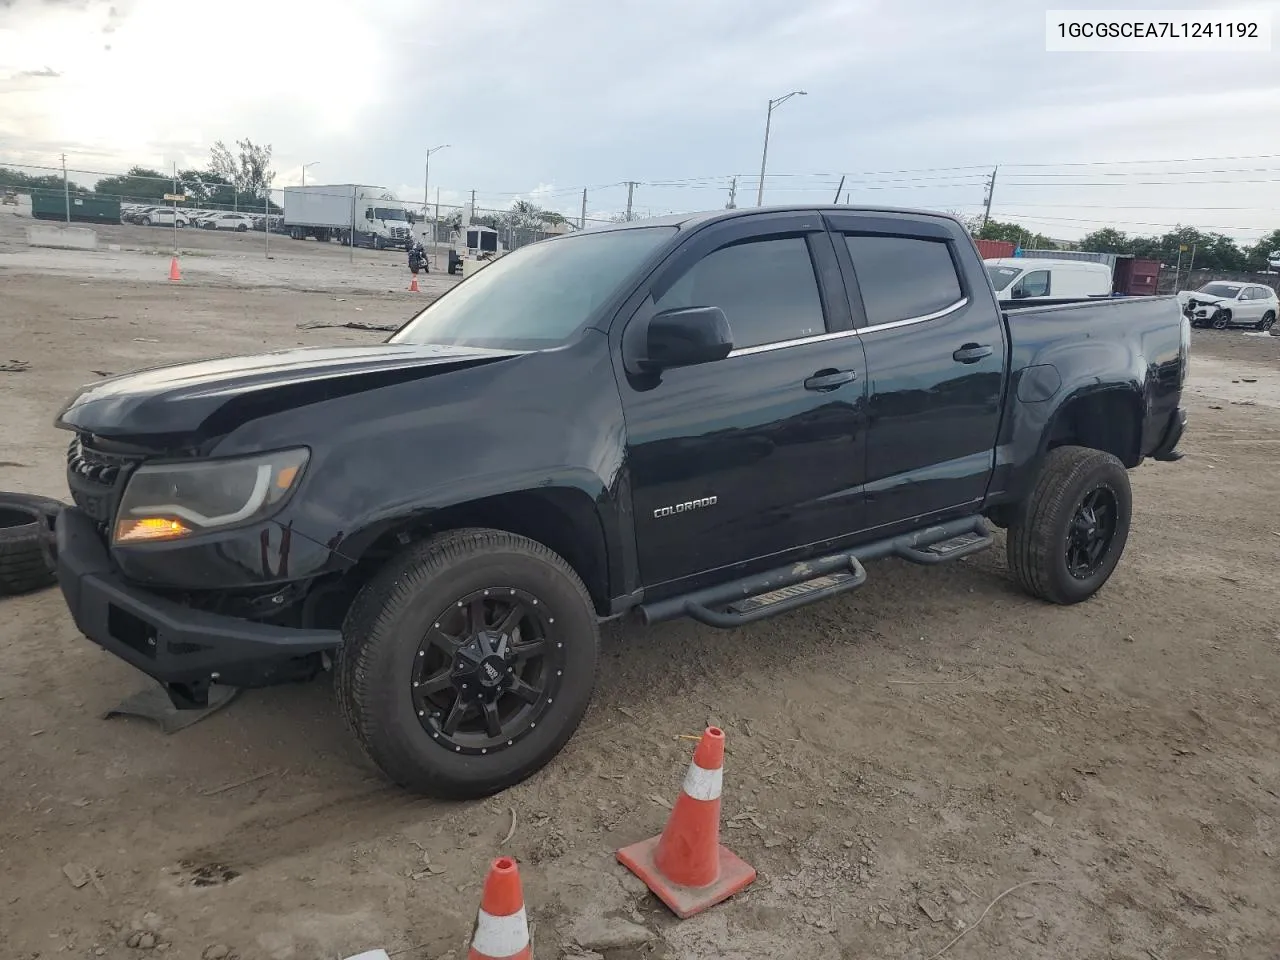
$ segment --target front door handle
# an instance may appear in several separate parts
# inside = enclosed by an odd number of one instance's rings
[[[982,345],[974,343],[968,343],[954,351],[952,355],[954,360],[961,363],[973,363],[993,354],[993,348],[989,345]]]
[[[826,391],[833,390],[856,379],[857,373],[852,370],[822,370],[807,378],[804,382],[804,389],[814,391]]]

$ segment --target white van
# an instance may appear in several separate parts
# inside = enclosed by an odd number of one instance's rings
[[[1088,261],[1018,258],[986,259],[985,265],[999,300],[1037,300],[1109,296],[1112,292],[1112,273],[1109,265]]]

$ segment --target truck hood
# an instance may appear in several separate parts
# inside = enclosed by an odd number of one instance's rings
[[[365,346],[299,348],[257,355],[223,358],[152,368],[83,386],[56,418],[59,427],[153,447],[173,444],[196,445],[260,416],[342,396],[494,362],[520,355],[514,351],[433,345],[381,344]]]
[[[1228,302],[1229,298],[1192,291],[1181,291],[1177,296],[1178,304],[1185,307],[1187,303],[1193,300],[1200,305],[1210,305]]]

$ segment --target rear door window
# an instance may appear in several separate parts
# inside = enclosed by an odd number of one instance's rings
[[[949,246],[945,241],[880,235],[846,235],[845,240],[853,265],[869,326],[928,316],[953,306],[963,299],[962,289]]]

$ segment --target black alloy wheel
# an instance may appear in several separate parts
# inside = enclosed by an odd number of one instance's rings
[[[499,529],[467,528],[443,532],[410,546],[383,566],[358,594],[347,614],[334,670],[337,698],[344,717],[367,757],[397,784],[425,794],[456,799],[485,797],[533,775],[555,757],[582,720],[591,698],[598,662],[599,628],[596,605],[573,567],[543,544]]]
[[[1006,552],[1011,575],[1027,593],[1056,604],[1074,604],[1088,599],[1107,583],[1123,554],[1131,522],[1132,498],[1128,474],[1122,462],[1110,452],[1076,446],[1064,446],[1048,451],[1029,495],[1016,507],[1007,532]]]
[[[1101,566],[1114,540],[1118,524],[1119,507],[1115,493],[1108,486],[1100,486],[1088,492],[1080,502],[1073,515],[1066,540],[1066,561],[1068,572],[1077,580],[1086,580],[1092,577]]]
[[[413,701],[421,724],[432,738],[456,753],[481,755],[506,749],[535,729],[556,698],[564,673],[563,643],[554,639],[554,618],[534,594],[511,587],[494,587],[473,591],[439,614],[419,646],[411,684]]]

